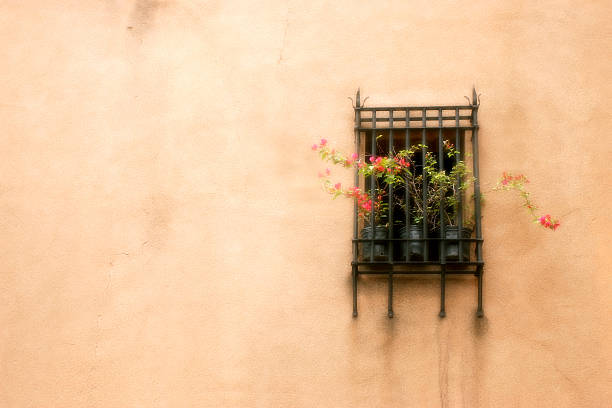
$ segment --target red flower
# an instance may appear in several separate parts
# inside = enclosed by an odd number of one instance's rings
[[[396,160],[400,166],[407,167],[411,166],[410,165],[410,164],[406,162],[404,158],[402,157],[403,158],[396,159]]]
[[[359,198],[360,190],[358,187],[354,186],[352,187],[350,187],[347,192],[347,195],[351,197],[357,197],[359,201]]]

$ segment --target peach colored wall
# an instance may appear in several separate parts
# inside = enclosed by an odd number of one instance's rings
[[[612,403],[612,277],[609,264],[612,143],[610,136],[612,10],[608,1],[377,1],[281,1],[25,0],[0,4],[1,75],[0,246],[0,407],[609,407]],[[485,260],[485,319],[475,319],[475,280],[449,279],[446,320],[438,319],[439,285],[437,279],[397,279],[395,319],[386,318],[386,282],[374,279],[360,287],[358,319],[351,318],[350,265],[351,203],[331,200],[317,187],[316,172],[321,168],[308,146],[322,135],[343,149],[351,149],[353,113],[348,98],[360,86],[370,105],[462,103],[474,84],[481,94],[481,183],[489,188],[503,169],[527,173],[536,202],[563,220],[556,234],[529,223],[516,198],[490,193],[484,212]]]

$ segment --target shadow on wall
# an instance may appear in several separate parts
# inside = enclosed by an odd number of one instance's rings
[[[486,367],[486,353],[481,347],[490,326],[487,317],[477,317],[475,302],[469,316],[458,314],[444,318],[437,317],[440,295],[440,277],[397,277],[394,281],[394,289],[401,311],[391,319],[387,317],[387,277],[360,277],[360,282],[368,282],[361,289],[359,300],[363,314],[356,318],[349,317],[348,360],[347,375],[361,391],[351,396],[357,406],[365,400],[371,401],[373,390],[376,390],[376,403],[394,405],[400,400],[409,405],[438,400],[441,407],[452,406],[460,401],[466,406],[477,406],[480,397],[479,390],[482,380],[478,371]],[[474,288],[473,277],[456,277],[449,281],[454,286],[461,287],[462,296]],[[352,280],[350,276],[346,280],[347,300],[352,298]],[[420,392],[406,393],[407,389]],[[405,303],[408,295],[410,304]],[[474,302],[471,296],[468,302]]]

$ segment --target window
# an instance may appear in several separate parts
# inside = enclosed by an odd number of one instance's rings
[[[355,144],[362,163],[366,163],[371,172],[355,171],[355,185],[364,196],[355,203],[352,273],[353,283],[353,315],[357,317],[357,284],[359,276],[368,274],[387,275],[389,287],[388,316],[393,318],[393,275],[439,274],[441,279],[441,298],[440,317],[445,317],[445,280],[447,274],[475,274],[478,284],[478,317],[483,316],[482,301],[482,287],[483,269],[478,158],[478,126],[477,115],[479,106],[474,88],[472,98],[468,104],[457,105],[385,107],[364,107],[360,100],[360,92],[357,91],[355,107]],[[384,168],[384,162],[403,167]]]

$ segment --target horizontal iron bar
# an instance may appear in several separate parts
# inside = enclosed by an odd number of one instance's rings
[[[404,130],[408,129],[412,130],[423,129],[459,129],[470,130],[478,128],[478,125],[462,126],[441,126],[435,125],[437,126],[412,126],[408,127],[404,126],[382,127],[376,126],[375,128],[369,127],[365,127],[361,126],[355,129],[359,130],[358,131],[387,130],[391,129],[396,130]]]
[[[388,117],[377,117],[376,120],[378,122],[388,122],[390,118]],[[429,121],[439,120],[439,116],[426,116],[425,119]],[[455,120],[458,118],[454,116],[442,116],[442,120]],[[459,120],[469,120],[473,117],[470,115],[465,116],[459,116]],[[406,116],[402,117],[394,117],[393,120],[402,122],[406,120]],[[422,121],[423,117],[410,117],[409,120],[412,121]],[[363,122],[372,122],[372,118],[361,118],[360,121]]]
[[[366,238],[352,239],[352,242],[384,242],[388,241],[401,242],[409,242],[432,241],[449,241],[451,242],[462,241],[479,242],[485,240],[481,238],[449,238],[429,237],[427,238],[394,238],[378,239]]]
[[[357,275],[401,275],[439,275],[443,272],[440,270],[433,271],[373,271],[357,271]],[[445,273],[447,274],[462,275],[472,275],[478,272],[474,269],[475,270],[446,270]]]
[[[409,110],[437,110],[441,109],[444,110],[467,109],[473,110],[476,107],[472,105],[441,105],[439,106],[415,106],[393,107],[356,107],[355,110],[364,111],[402,111]]]
[[[391,262],[387,261],[367,261],[369,262],[361,261],[356,262],[351,262],[352,265],[364,265],[368,266],[381,265],[393,265],[401,267],[402,266],[432,266],[442,265],[441,261],[395,261]],[[446,261],[445,265],[447,266],[484,265],[484,261]]]

